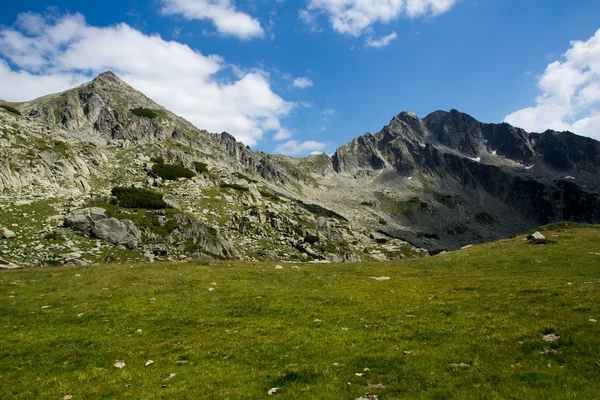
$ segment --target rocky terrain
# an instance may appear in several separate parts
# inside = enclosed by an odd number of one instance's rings
[[[0,267],[129,262],[159,259],[223,259],[311,261],[315,262],[384,260],[427,255],[427,250],[451,249],[512,235],[542,224],[562,220],[600,223],[600,143],[568,132],[529,133],[506,124],[483,124],[457,111],[435,112],[422,119],[407,111],[399,114],[377,134],[366,134],[339,148],[332,157],[322,154],[299,159],[253,151],[226,132],[217,135],[199,129],[157,104],[108,71],[78,88],[23,103],[0,103],[0,235]],[[119,188],[133,188],[131,193],[118,192]],[[154,204],[141,201],[157,198]]]

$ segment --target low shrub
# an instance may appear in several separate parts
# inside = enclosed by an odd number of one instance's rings
[[[198,173],[208,173],[208,164],[201,162],[196,161],[194,162],[193,163],[194,167]]]
[[[232,188],[236,190],[243,191],[249,191],[249,188],[244,186],[239,185],[234,183],[230,183],[224,182],[220,184],[221,189],[222,188]]]
[[[155,174],[165,180],[176,180],[180,178],[191,178],[195,176],[194,172],[178,164],[169,164],[157,163],[153,165],[152,170]]]
[[[21,112],[15,108],[9,105],[5,104],[0,104],[0,108],[2,108],[11,113],[16,115],[21,116]]]
[[[137,116],[147,118],[153,119],[157,117],[158,115],[156,112],[150,109],[142,108],[134,108],[136,109],[131,109],[131,113]]]
[[[167,202],[164,202],[162,194],[151,190],[143,189],[119,187],[112,188],[112,194],[116,197],[117,203],[120,207],[130,208],[159,209],[168,208]]]

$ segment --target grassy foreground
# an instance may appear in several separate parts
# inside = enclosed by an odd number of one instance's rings
[[[396,262],[337,265],[282,264],[285,269],[275,269],[276,263],[240,263],[119,265],[0,271],[0,398],[60,399],[69,394],[74,400],[104,398],[246,399],[265,398],[270,388],[282,388],[273,397],[284,399],[355,399],[369,393],[385,399],[600,399],[600,325],[592,320],[600,320],[600,226],[545,231],[552,244],[530,245],[518,238],[479,246],[427,259]],[[549,343],[542,338],[552,332],[561,339]],[[119,360],[126,364],[122,370],[112,366]],[[391,277],[379,281],[370,277]],[[144,367],[149,359],[155,364]]]

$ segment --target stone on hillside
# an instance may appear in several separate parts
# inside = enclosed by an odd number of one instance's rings
[[[15,204],[14,205],[18,207],[32,204],[32,201],[26,200],[22,200],[15,202]]]
[[[384,277],[370,277],[370,278],[375,280],[378,281],[386,281],[392,279],[389,277],[382,276]]]
[[[124,368],[125,366],[125,365],[124,361],[117,361],[114,365],[115,368],[120,369]]]
[[[528,236],[528,239],[530,240],[537,239],[535,240],[545,239],[545,236],[539,232],[537,230],[536,232]]]
[[[65,218],[64,225],[78,232],[87,233],[91,230],[95,222],[103,220],[108,218],[103,208],[95,207],[89,208],[80,208],[72,210]]]
[[[2,237],[5,239],[15,238],[17,235],[12,231],[6,228],[2,228]]]
[[[1,258],[0,259],[0,269],[9,269],[7,270],[15,269],[19,269],[23,267],[21,267]]]
[[[130,220],[119,220],[115,218],[109,218],[96,221],[92,229],[92,235],[96,238],[101,239],[116,245],[123,245],[130,249],[134,249],[137,248],[141,236],[141,232],[137,226]]]

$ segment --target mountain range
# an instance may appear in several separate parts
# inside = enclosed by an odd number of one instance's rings
[[[109,261],[204,258],[327,262],[395,259],[420,256],[507,237],[557,220],[600,223],[600,142],[568,132],[530,133],[508,124],[486,124],[456,110],[434,112],[421,119],[409,110],[399,113],[377,133],[367,133],[338,148],[332,156],[325,154],[296,158],[252,150],[226,132],[215,134],[200,129],[144,96],[109,71],[78,88],[21,103],[0,102],[0,227],[5,238],[0,248],[6,265],[92,264]],[[164,206],[127,204],[131,197],[156,198],[164,202]]]

